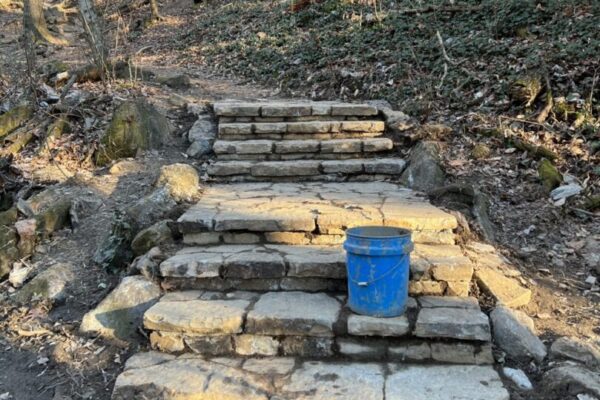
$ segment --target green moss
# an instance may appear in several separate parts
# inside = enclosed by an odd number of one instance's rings
[[[18,236],[16,231],[14,228],[7,226],[0,226],[0,280],[9,274],[13,263],[19,258],[19,252],[16,246],[18,241]]]
[[[29,106],[23,105],[25,106],[18,106],[12,109],[4,114],[0,115],[0,137],[4,137],[19,127],[28,120],[30,119],[33,114],[33,108]]]
[[[483,144],[476,144],[471,151],[472,157],[478,160],[483,159],[490,157],[491,151],[489,147]]]
[[[563,179],[562,175],[560,173],[554,165],[550,161],[546,159],[542,159],[538,167],[538,173],[544,187],[548,191],[552,190],[560,185]]]
[[[18,214],[17,209],[16,207],[13,207],[3,212],[0,212],[0,226],[12,226],[16,222],[18,218]]]

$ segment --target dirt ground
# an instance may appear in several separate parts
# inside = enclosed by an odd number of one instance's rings
[[[109,274],[91,261],[96,248],[108,232],[114,213],[150,190],[161,165],[184,162],[200,165],[203,160],[190,160],[185,155],[187,144],[181,136],[194,121],[183,106],[188,100],[200,102],[226,98],[254,99],[281,96],[280,88],[266,88],[230,77],[213,75],[192,58],[182,64],[179,48],[168,40],[174,33],[202,17],[188,1],[173,1],[161,10],[165,19],[144,30],[134,30],[146,13],[145,8],[127,14],[122,22],[127,28],[119,51],[131,55],[139,66],[169,74],[184,73],[192,78],[191,89],[177,90],[149,82],[118,82],[105,89],[98,83],[77,84],[77,89],[89,91],[96,97],[84,114],[96,116],[100,122],[89,130],[76,130],[69,138],[64,150],[52,160],[37,156],[34,149],[27,149],[15,159],[11,168],[20,180],[45,185],[60,182],[91,205],[77,227],[60,231],[38,248],[30,263],[41,269],[57,261],[67,261],[78,266],[77,279],[79,283],[64,303],[52,305],[42,302],[18,308],[8,300],[8,294],[14,291],[6,281],[0,284],[0,399],[32,400],[109,399],[112,386],[126,359],[135,352],[146,348],[145,332],[140,332],[139,343],[125,347],[80,335],[78,329],[83,314],[95,306],[120,281],[120,276]],[[449,182],[475,185],[490,198],[489,214],[494,225],[496,244],[522,273],[521,282],[534,291],[533,301],[524,309],[534,320],[541,338],[549,345],[558,336],[574,336],[600,342],[600,291],[592,290],[584,282],[587,277],[595,274],[582,258],[581,245],[588,237],[600,235],[600,213],[580,212],[574,207],[557,207],[552,204],[538,182],[534,161],[522,152],[510,150],[501,139],[465,134],[473,125],[467,115],[454,115],[439,121],[452,127],[453,133],[443,138],[443,158]],[[119,176],[95,169],[86,160],[86,153],[92,151],[113,108],[114,98],[127,98],[136,95],[147,96],[176,126],[171,145],[160,151],[148,152],[136,158],[136,168]],[[24,56],[19,42],[21,14],[16,8],[12,13],[0,13],[0,25],[4,27],[0,37],[0,73],[16,83],[24,65]],[[41,48],[40,64],[57,59],[72,65],[82,65],[86,59],[76,17],[71,17],[63,29],[73,46],[65,48]],[[513,388],[513,399],[569,399],[561,394],[540,392],[525,397]],[[470,153],[476,143],[486,144],[492,152],[482,159],[474,159]],[[539,378],[548,365],[518,365],[535,378]],[[398,150],[403,155],[409,154],[410,146]],[[577,174],[578,166],[572,163],[573,174]]]

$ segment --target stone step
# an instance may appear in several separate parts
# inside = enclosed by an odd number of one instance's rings
[[[321,117],[325,116],[344,117],[370,117],[375,116],[379,113],[376,107],[366,104],[355,104],[336,102],[284,101],[260,102],[222,101],[213,104],[215,115],[219,117],[253,117],[274,118],[297,117]]]
[[[344,157],[359,157],[388,151],[393,148],[393,140],[386,138],[368,138],[366,139],[307,140],[292,140],[286,141],[256,140],[234,141],[217,140],[214,144],[213,149],[219,160],[278,160],[317,159],[336,159]]]
[[[249,245],[221,245],[184,248],[160,264],[160,273],[170,287],[202,289],[207,290],[229,290],[234,289],[272,291],[280,290],[329,291],[346,291],[346,272],[345,253],[341,246],[298,246],[263,244],[251,244]],[[411,256],[411,266],[409,291],[411,295],[433,294],[438,295],[468,296],[473,270],[473,265],[470,259],[464,256],[459,246],[417,244]],[[235,239],[235,236],[225,234],[227,240]],[[249,239],[243,236],[240,240]]]
[[[295,291],[263,293],[240,291],[226,293],[207,291],[181,291],[167,294],[144,314],[144,327],[151,331],[150,340],[153,348],[168,352],[192,351],[206,356],[255,355],[265,356],[288,355],[307,357],[331,357],[336,356],[369,359],[426,359],[469,364],[492,363],[490,327],[487,315],[481,312],[476,299],[455,297],[422,297],[417,300],[411,299],[406,315],[385,319],[355,315],[345,308],[345,296]]]
[[[206,171],[211,178],[222,181],[246,182],[257,181],[283,182],[314,181],[365,180],[375,181],[386,180],[399,177],[406,165],[405,160],[398,158],[355,158],[344,160],[298,160],[276,161],[218,161],[208,166]],[[343,154],[338,154],[337,158],[343,158]]]
[[[478,400],[509,400],[510,396],[497,372],[491,365],[444,365],[439,363],[423,365],[394,362],[326,361],[313,361],[290,357],[246,358],[207,358],[189,355],[176,356],[155,352],[134,354],[126,363],[124,370],[116,380],[111,400],[171,399],[288,400],[453,400],[461,399]]]
[[[247,242],[257,242],[279,244],[307,244],[322,245],[339,244],[343,242],[345,229],[361,225],[380,225],[402,227],[413,231],[413,241],[417,243],[454,244],[454,230],[458,223],[454,216],[433,206],[422,196],[397,184],[381,182],[363,183],[307,183],[256,183],[213,185],[205,190],[200,201],[185,212],[177,221],[187,243],[210,244],[225,239],[224,233],[249,234],[241,237]]]
[[[283,139],[290,135],[300,138],[310,135],[321,135],[321,137],[343,137],[347,134],[358,135],[377,136],[382,135],[385,129],[385,121],[373,120],[339,121],[320,121],[290,122],[244,122],[226,123],[220,122],[218,126],[218,136],[223,139],[234,136],[243,138],[244,140],[257,138],[254,136],[267,136],[274,139]]]

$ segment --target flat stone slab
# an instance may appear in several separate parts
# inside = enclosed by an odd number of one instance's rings
[[[342,235],[347,228],[365,224],[376,225],[398,226],[416,231],[415,235],[420,232],[448,232],[458,226],[455,217],[429,204],[427,200],[413,192],[396,184],[380,182],[364,183],[310,183],[266,183],[215,185],[207,188],[201,200],[178,219],[184,233],[215,231],[290,232],[300,232]],[[296,161],[296,168],[303,168],[301,164],[308,161]]]
[[[530,302],[532,293],[529,289],[523,287],[515,280],[505,276],[499,271],[490,267],[481,267],[474,273],[478,283],[482,286],[483,290],[491,294],[500,304],[514,308],[526,305]]]
[[[403,336],[410,333],[410,324],[407,317],[404,315],[399,317],[389,318],[377,318],[363,315],[351,314],[348,319],[348,333],[352,335],[363,336]]]
[[[340,302],[334,298],[323,293],[287,292],[271,292],[261,296],[247,316],[246,331],[253,334],[266,335],[332,336],[333,336],[333,325],[337,322],[342,306]]]
[[[439,296],[422,296],[418,298],[419,305],[424,308],[461,308],[466,309],[481,310],[477,299],[473,297]]]
[[[498,373],[490,366],[408,366],[404,367],[391,365],[392,372],[388,377],[386,383],[386,399],[403,400],[509,400],[510,396],[508,392],[504,387]]]
[[[418,315],[414,333],[418,337],[425,337],[448,338],[466,340],[491,341],[491,334],[489,322],[487,315],[476,309],[444,308],[422,308]]]
[[[302,367],[292,373],[289,382],[281,388],[282,392],[297,400],[384,400],[383,389],[385,380],[381,366],[376,364],[342,364],[318,362],[305,362]]]
[[[145,362],[129,368],[116,379],[112,400],[179,399],[277,400],[478,400],[509,400],[509,394],[503,385],[497,372],[490,366],[451,366],[434,364],[420,365],[401,363],[330,362],[304,361],[299,359],[279,357],[258,359],[222,358],[204,359],[198,356],[185,355],[178,357],[144,357]]]
[[[180,358],[144,368],[131,369],[122,373],[116,380],[112,396],[113,400],[171,399],[217,399],[240,400],[269,400],[272,387],[266,378],[215,362],[211,362],[198,358]]]
[[[170,332],[184,332],[190,334],[215,335],[222,335],[237,334],[242,332],[244,317],[251,301],[245,300],[192,300],[188,301],[160,301],[144,313],[144,328],[151,330]]]

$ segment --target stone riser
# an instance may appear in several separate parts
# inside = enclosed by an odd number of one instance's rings
[[[346,132],[344,133],[303,133],[299,134],[285,133],[286,134],[278,133],[253,133],[252,135],[244,134],[219,134],[218,137],[222,140],[247,140],[251,139],[268,140],[288,141],[289,140],[324,140],[347,139],[353,139],[374,138],[382,136],[384,132]]]
[[[246,135],[249,140],[256,134],[280,134],[284,135],[291,134],[333,134],[356,133],[382,133],[385,129],[385,123],[382,121],[344,121],[340,122],[334,121],[324,121],[322,122],[289,122],[267,123],[220,123],[218,129],[218,135]]]
[[[291,117],[219,117],[219,123],[246,123],[250,122],[267,123],[290,122],[306,122],[329,121],[356,121],[373,120],[373,116],[341,116],[321,115],[323,116],[315,115],[309,115],[311,116]]]
[[[294,291],[317,292],[346,292],[348,282],[344,279],[309,277],[311,278],[295,278],[291,277],[279,278],[260,278],[248,279],[214,278],[174,277],[164,277],[163,281],[170,287],[176,290],[199,290],[220,291],[241,290],[265,292],[272,291]],[[451,282],[430,280],[409,282],[409,295],[414,296],[459,296],[464,297],[468,296],[471,281],[455,281]]]
[[[346,237],[342,234],[322,234],[307,232],[298,232],[294,231],[284,232],[262,232],[240,231],[220,231],[222,232],[209,231],[190,222],[179,222],[179,229],[183,234],[183,240],[185,244],[194,245],[225,244],[255,244],[260,243],[264,244],[305,245],[342,245]],[[412,231],[412,242],[420,244],[430,244],[451,245],[455,244],[455,235],[453,231],[449,230],[443,230],[439,231]]]
[[[370,153],[361,152],[355,153],[298,153],[276,154],[219,154],[216,156],[216,160],[221,161],[282,161],[305,160],[343,160],[366,159],[379,157],[383,154],[385,155],[389,153],[388,152]]]
[[[208,166],[206,172],[213,178],[235,179],[234,176],[240,176],[246,179],[267,180],[282,178],[307,179],[305,180],[315,179],[327,181],[331,177],[338,178],[342,177],[350,179],[362,180],[364,176],[372,180],[381,177],[385,179],[396,178],[402,173],[406,164],[404,160],[397,158],[388,158],[378,159],[372,158],[370,159],[328,160],[267,161],[219,161]]]
[[[399,176],[391,174],[359,174],[355,175],[351,174],[322,174],[310,176],[276,176],[272,177],[266,176],[254,176],[246,174],[241,175],[209,176],[212,182],[225,184],[230,183],[261,183],[265,182],[280,183],[318,182],[338,183],[349,182],[355,183],[368,182],[395,182]]]
[[[342,336],[329,338],[321,337],[291,336],[262,336],[252,335],[196,336],[173,332],[161,332],[155,331],[150,334],[150,342],[153,349],[169,353],[191,352],[205,357],[230,356],[292,356],[317,359],[330,358],[346,358],[370,361],[411,362],[437,362],[457,364],[494,364],[491,344],[483,342],[445,341],[399,338],[381,338]]]

